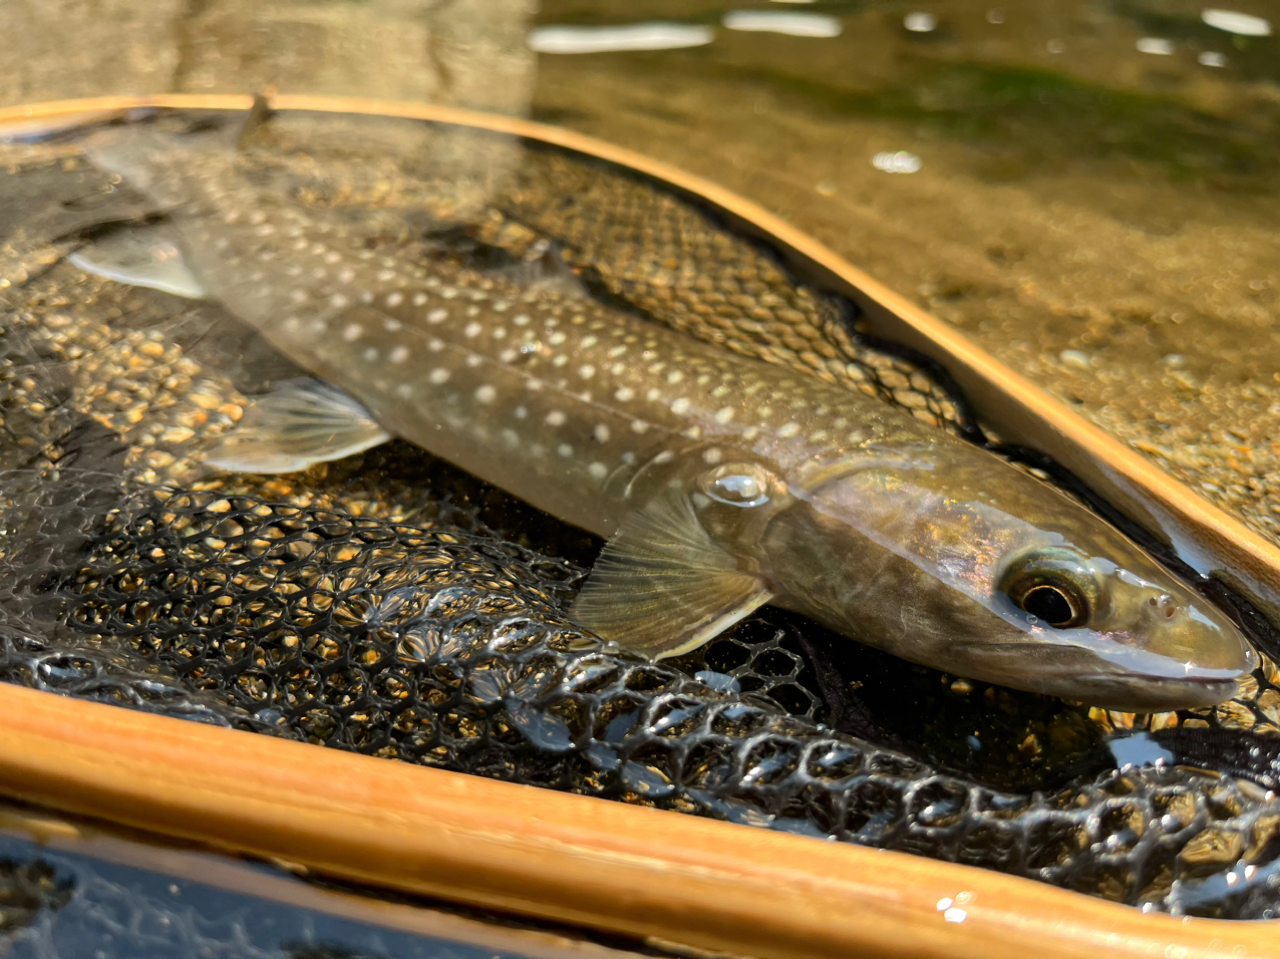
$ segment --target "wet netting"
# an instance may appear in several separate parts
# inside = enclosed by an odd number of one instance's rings
[[[64,259],[87,229],[155,212],[81,161],[74,137],[8,147],[0,272],[0,572],[0,678],[45,690],[393,759],[998,869],[1154,911],[1270,919],[1280,908],[1280,809],[1274,800],[1280,676],[1269,656],[1237,700],[1209,709],[1144,717],[1106,713],[919,668],[834,636],[799,618],[767,608],[706,648],[658,665],[621,655],[576,628],[564,612],[601,544],[403,442],[283,478],[212,474],[200,466],[200,446],[240,418],[247,391],[294,371],[213,307],[85,276]],[[296,202],[342,211],[371,246],[514,272],[555,252],[597,297],[733,349],[867,390],[945,428],[982,438],[967,407],[926,363],[860,335],[851,305],[799,283],[767,248],[729,232],[710,211],[647,180],[589,159],[472,131],[369,119],[280,116],[251,133],[241,162],[260,182],[275,183]]]
[[[438,903],[415,901],[413,912],[380,899],[364,903],[348,888],[340,892],[305,885],[274,866],[215,859],[207,854],[166,848],[157,855],[148,847],[93,835],[51,844],[24,830],[19,815],[0,832],[0,941],[10,959],[43,959],[55,956],[91,956],[97,959],[472,959],[569,959],[661,959],[672,954],[660,947],[624,940],[597,942],[551,925],[542,928],[473,910],[443,910]]]

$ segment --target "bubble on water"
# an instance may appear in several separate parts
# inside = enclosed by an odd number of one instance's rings
[[[921,158],[907,151],[900,150],[877,153],[872,159],[872,165],[878,169],[888,173],[909,174],[917,172],[923,167]]]
[[[1215,8],[1206,8],[1201,15],[1202,21],[1208,25],[1227,32],[1242,36],[1271,36],[1272,30],[1270,22],[1263,18],[1235,11]]]
[[[1167,39],[1151,37],[1144,37],[1136,40],[1136,49],[1142,53],[1154,55],[1172,55],[1175,49],[1173,43]]]
[[[926,33],[934,31],[937,27],[937,18],[930,12],[913,12],[906,15],[903,22],[906,30],[918,33]]]

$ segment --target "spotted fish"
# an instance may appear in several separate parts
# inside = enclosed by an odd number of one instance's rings
[[[145,192],[168,213],[162,228],[135,227],[105,236],[73,257],[85,270],[182,295],[213,297],[315,377],[265,395],[210,460],[221,468],[279,473],[356,452],[396,435],[420,445],[560,518],[608,539],[571,612],[583,625],[628,650],[654,658],[691,651],[767,602],[798,611],[841,633],[905,658],[968,677],[1119,709],[1149,711],[1214,704],[1231,697],[1257,657],[1232,622],[1122,535],[1058,491],[989,454],[871,398],[802,374],[739,356],[595,301],[562,279],[527,280],[365,247],[347,219],[297,202],[288,192],[247,174],[239,156],[210,133],[168,133],[139,123],[97,133],[84,147],[92,162]]]

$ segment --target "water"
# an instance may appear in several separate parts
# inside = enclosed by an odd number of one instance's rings
[[[1277,331],[1277,130],[1280,113],[1280,3],[1236,4],[1234,19],[1183,2],[977,3],[803,3],[545,2],[533,9],[521,0],[259,4],[235,0],[188,5],[174,0],[142,6],[50,4],[5,11],[19,42],[0,51],[0,102],[9,104],[106,93],[286,91],[439,102],[521,115],[594,135],[714,180],[764,205],[949,322],[1263,534],[1280,536],[1280,335]],[[963,730],[991,755],[992,730]]]

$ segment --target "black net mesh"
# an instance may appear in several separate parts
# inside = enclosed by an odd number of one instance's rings
[[[576,629],[563,612],[600,543],[401,442],[289,477],[209,476],[198,469],[200,444],[239,418],[245,386],[288,371],[208,305],[176,306],[170,297],[85,277],[60,258],[86,223],[135,214],[137,202],[76,160],[74,145],[11,147],[9,190],[27,203],[0,249],[5,307],[0,345],[0,467],[0,676],[29,686],[391,758],[989,867],[1151,909],[1246,918],[1271,917],[1280,906],[1280,815],[1273,796],[1280,675],[1269,658],[1238,700],[1207,710],[1135,719],[958,679],[843,643],[798,618],[767,610],[701,651],[656,665],[618,655]],[[302,119],[268,127],[268,142],[243,160],[261,178],[277,177],[298,201],[345,209],[371,243],[514,269],[556,247],[598,295],[726,346],[867,389],[942,425],[972,434],[972,416],[923,363],[858,336],[850,307],[794,281],[767,250],[733,235],[704,210],[643,180],[587,160],[501,141],[516,166],[447,182],[405,159],[364,164],[348,133],[367,121]],[[393,142],[407,130],[438,159],[478,145],[426,127],[373,126]],[[1118,743],[1165,764],[1117,769]]]

